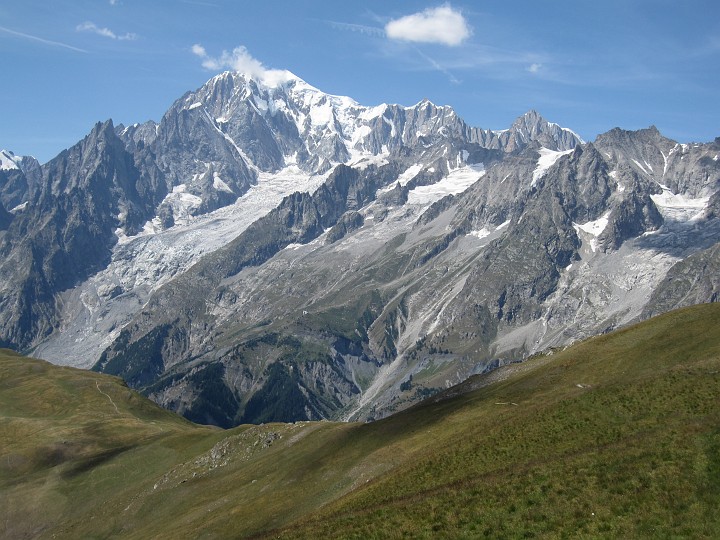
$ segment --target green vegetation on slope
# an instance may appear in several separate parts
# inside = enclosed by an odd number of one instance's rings
[[[0,355],[0,537],[102,537],[112,535],[135,538],[279,536],[288,538],[505,537],[585,536],[590,537],[719,537],[720,527],[720,305],[714,303],[673,312],[628,329],[592,339],[552,355],[538,357],[475,379],[399,414],[371,424],[304,423],[245,426],[226,431],[195,426],[154,406],[113,378],[4,354]]]

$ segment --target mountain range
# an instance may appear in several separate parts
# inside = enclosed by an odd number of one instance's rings
[[[195,421],[223,426],[274,421],[381,418],[475,375],[685,305],[717,301],[720,287],[720,139],[705,144],[679,144],[652,127],[634,132],[616,128],[588,142],[530,110],[501,132],[470,127],[450,108],[424,100],[410,108],[396,105],[362,106],[350,98],[327,95],[286,71],[259,77],[226,71],[176,101],[160,121],[126,126],[99,122],[85,138],[44,165],[3,150],[0,183],[0,345],[54,361],[116,374],[158,403]]]

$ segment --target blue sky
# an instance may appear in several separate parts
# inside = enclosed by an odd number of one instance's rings
[[[709,141],[720,135],[720,3],[716,0],[534,0],[501,2],[485,0],[444,2],[386,1],[349,2],[333,0],[243,2],[215,0],[1,0],[0,5],[0,53],[2,60],[0,146],[45,162],[86,135],[96,121],[112,118],[117,125],[160,119],[173,101],[227,67],[251,64],[289,70],[325,92],[350,96],[365,106],[388,102],[411,105],[426,97],[438,104],[450,104],[470,125],[492,129],[506,129],[516,117],[533,107],[549,120],[571,128],[588,141],[616,126],[634,130],[655,124],[665,135],[681,142]]]

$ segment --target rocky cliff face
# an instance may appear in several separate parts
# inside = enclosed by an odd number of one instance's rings
[[[2,238],[0,273],[2,280],[0,299],[0,333],[6,343],[22,348],[51,333],[59,323],[55,310],[55,295],[78,284],[107,264],[111,255],[111,247],[117,240],[115,232],[118,227],[136,231],[153,213],[152,201],[137,189],[143,182],[143,173],[134,166],[132,157],[115,134],[112,122],[98,123],[86,138],[42,167],[40,181],[34,182],[35,169],[25,175],[28,180],[23,203],[14,208],[14,216]]]
[[[720,241],[718,143],[682,145],[665,138],[654,128],[632,132],[615,129],[588,143],[531,110],[502,132],[469,127],[450,108],[423,101],[413,106],[362,107],[350,98],[327,95],[285,71],[263,80],[226,72],[176,101],[160,121],[126,127],[99,123],[86,139],[45,165],[0,170],[0,246],[4,261],[0,268],[0,338],[5,345],[32,350],[37,355],[118,374],[162,404],[196,420],[228,426],[241,422],[330,418],[378,418],[466,377],[683,304],[716,300],[716,243]]]
[[[664,278],[653,292],[649,301],[643,309],[642,318],[648,318],[675,309],[701,303],[720,301],[720,274],[718,270],[720,262],[720,243],[716,243],[711,247],[693,254],[673,265]]]
[[[34,158],[27,156],[16,156],[11,152],[2,149],[0,153],[0,202],[8,211],[15,209],[33,199],[36,189],[41,183],[41,170],[40,165]]]
[[[485,149],[475,141],[494,133],[467,127],[449,107],[438,107],[426,101],[410,108],[396,106],[362,107],[349,98],[326,95],[288,72],[270,82],[228,72],[211,79],[207,84],[177,100],[158,123],[114,127],[110,121],[96,126],[86,139],[41,167],[35,160],[4,153],[0,182],[0,203],[17,218],[4,213],[0,218],[4,232],[0,251],[11,258],[0,272],[6,279],[0,302],[4,309],[0,326],[3,342],[26,351],[42,342],[40,353],[48,346],[44,339],[71,318],[85,320],[87,308],[109,302],[127,292],[121,316],[95,330],[113,335],[155,288],[196,262],[199,256],[224,245],[243,230],[231,226],[227,211],[220,231],[206,247],[193,242],[200,229],[198,218],[233,205],[252,188],[264,201],[249,203],[248,221],[260,217],[294,189],[314,189],[336,164],[347,163],[363,168],[369,164],[386,162],[391,153],[411,153],[418,145],[435,153],[444,140],[463,141],[452,160]],[[158,260],[132,269],[110,268],[114,262],[136,257]],[[74,295],[69,291],[101,272],[105,273],[91,288]],[[183,238],[178,249],[160,254],[167,242],[176,247],[178,232]],[[436,175],[447,170],[450,160],[439,160]],[[76,333],[96,333],[80,321]],[[77,354],[96,354],[95,345],[79,350]],[[167,239],[148,238],[169,230]],[[493,142],[494,147],[503,148],[503,142]],[[533,115],[533,123],[545,122]]]
[[[162,372],[146,389],[158,402],[195,416],[199,402],[187,398],[203,392],[192,379],[194,371],[219,362],[223,367],[224,394],[236,396],[225,423],[276,417],[259,403],[280,403],[311,418],[376,418],[469,375],[636,320],[668,270],[683,256],[673,248],[681,234],[685,256],[718,239],[718,223],[711,214],[710,198],[692,196],[712,191],[717,174],[707,170],[709,187],[687,185],[685,194],[670,192],[662,179],[681,176],[670,163],[663,177],[650,176],[636,164],[642,154],[613,154],[597,143],[580,145],[569,151],[552,151],[537,144],[519,152],[490,158],[486,167],[452,167],[433,177],[439,161],[415,156],[362,170],[372,189],[349,205],[347,188],[336,180],[354,169],[338,169],[310,200],[321,199],[339,211],[312,234],[285,239],[284,249],[273,249],[267,261],[235,267],[213,280],[214,291],[192,309],[203,317],[202,328],[193,314],[167,325],[182,328],[184,349],[162,349],[155,358]],[[271,221],[276,226],[301,233],[320,220],[316,202],[290,215],[310,218]],[[128,377],[125,343],[118,342],[107,351],[98,367]],[[146,309],[127,339],[140,343],[152,336],[156,315]],[[225,260],[245,260],[236,253],[219,252],[208,258],[211,268],[222,268]],[[263,252],[249,236],[241,235],[232,245],[248,244],[252,253]],[[648,133],[617,133],[639,145]],[[182,277],[197,284],[202,263]],[[183,312],[181,301],[158,312]],[[706,145],[694,151],[713,156],[714,146]],[[457,181],[468,174],[467,190],[457,187]],[[274,228],[261,220],[256,224],[265,232]],[[713,299],[702,293],[691,301]],[[293,342],[291,351],[276,344]],[[309,374],[327,373],[321,380]],[[443,189],[458,190],[444,197]],[[603,144],[614,142],[609,134]]]

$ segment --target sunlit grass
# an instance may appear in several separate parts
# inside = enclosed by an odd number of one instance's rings
[[[611,335],[594,338],[558,353],[508,367],[508,377],[487,387],[443,399],[436,397],[389,418],[369,424],[311,423],[242,426],[226,431],[197,426],[159,408],[126,387],[119,379],[0,353],[0,537],[98,537],[159,538],[276,536],[287,538],[720,537],[720,304],[681,310]]]

